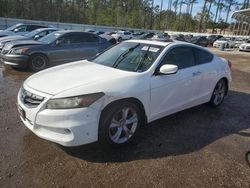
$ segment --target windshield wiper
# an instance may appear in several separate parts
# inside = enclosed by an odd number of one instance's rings
[[[149,45],[147,50],[144,55],[142,60],[140,62],[136,68],[136,72],[139,72],[137,71],[141,69],[144,62],[147,56],[149,50],[151,46],[152,45]]]
[[[119,55],[115,62],[115,63],[111,66],[115,68],[120,64],[127,54],[131,52],[135,49],[141,44],[139,43],[133,47],[130,48]]]

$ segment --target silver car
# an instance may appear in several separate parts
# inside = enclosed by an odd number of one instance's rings
[[[39,71],[53,65],[57,65],[74,61],[90,58],[101,52],[108,47],[114,45],[107,40],[92,33],[78,31],[65,30],[63,31],[57,31],[50,34],[42,38],[37,41],[31,40],[24,40],[6,43],[3,48],[1,52],[0,57],[4,63],[13,67],[29,68],[33,71]]]

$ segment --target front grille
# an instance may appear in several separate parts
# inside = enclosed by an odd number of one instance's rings
[[[38,106],[44,99],[44,97],[34,94],[22,88],[21,93],[21,97],[22,101],[24,104],[26,106],[30,108],[34,108]]]
[[[250,46],[246,46],[245,48],[248,49],[250,49]]]

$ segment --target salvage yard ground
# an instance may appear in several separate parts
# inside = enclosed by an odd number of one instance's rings
[[[216,109],[203,105],[166,117],[153,123],[142,130],[132,145],[119,149],[104,148],[96,143],[84,146],[71,148],[65,148],[39,138],[26,128],[19,119],[15,105],[17,92],[22,83],[31,73],[24,71],[18,71],[5,66],[0,63],[0,187],[120,187],[245,187],[250,188],[250,169],[245,160],[245,153],[250,150],[250,53],[230,50],[221,52],[217,49],[209,48],[214,52],[230,60],[233,66],[232,74],[233,80],[230,92],[222,105]]]

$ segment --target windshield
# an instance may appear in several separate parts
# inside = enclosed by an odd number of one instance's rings
[[[163,48],[162,46],[148,44],[129,42],[126,42],[119,44],[109,49],[92,60],[93,62],[107,66],[116,68],[122,70],[136,72],[141,72],[145,71],[152,65],[155,60],[159,55]]]
[[[15,28],[21,25],[19,24],[15,24],[17,25],[14,25],[4,30],[7,31],[14,31]]]
[[[63,34],[56,32],[54,32],[50,34],[45,36],[46,37],[43,37],[40,39],[38,41],[45,44],[49,44],[53,42],[61,36]]]
[[[39,30],[36,30],[32,31],[24,35],[25,36],[28,38],[32,38],[39,33]]]

